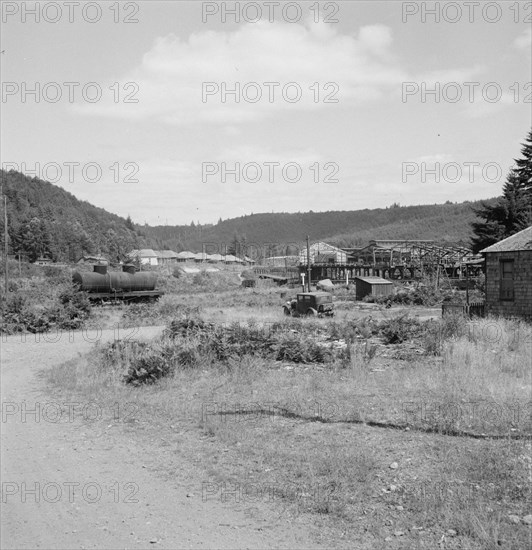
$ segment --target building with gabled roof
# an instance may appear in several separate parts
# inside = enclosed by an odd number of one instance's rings
[[[133,250],[128,254],[128,258],[134,261],[139,261],[140,264],[144,265],[157,266],[158,262],[157,255],[153,249],[142,249],[138,250]]]
[[[329,244],[322,242],[316,242],[310,246],[310,265],[315,264],[334,263],[343,264],[347,263],[347,254],[344,250]],[[299,257],[299,261],[301,265],[307,265],[307,250],[305,246],[300,250]]]
[[[188,251],[182,251],[177,254],[177,261],[182,262],[184,262],[188,260],[194,260],[195,258],[195,253]]]
[[[164,265],[176,263],[178,258],[178,254],[171,250],[157,250],[153,252],[155,252],[157,256],[158,264],[160,265]]]
[[[532,318],[532,226],[484,249],[480,252],[485,256],[486,288],[486,313],[511,317],[517,316],[527,318]]]
[[[109,263],[108,259],[102,255],[100,254],[87,254],[83,256],[76,262],[79,264],[93,264],[108,265]]]

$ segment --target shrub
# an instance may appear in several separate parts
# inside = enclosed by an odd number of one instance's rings
[[[468,333],[468,322],[464,315],[447,315],[441,319],[436,321],[431,321],[427,323],[423,337],[423,347],[427,355],[441,356],[444,344],[444,342],[452,338],[460,338]]]
[[[194,274],[192,281],[194,285],[202,286],[206,286],[210,284],[212,278],[211,274],[204,270],[203,270],[198,273]]]
[[[422,334],[424,328],[422,323],[415,319],[411,318],[406,314],[397,317],[382,321],[378,326],[378,330],[384,339],[386,344],[392,344],[401,343],[419,336]]]
[[[169,374],[171,370],[171,366],[166,358],[155,351],[138,357],[130,363],[128,371],[125,377],[125,383],[136,385],[152,383]]]
[[[13,295],[8,295],[8,296],[4,312],[3,311],[4,315],[14,315],[21,314],[26,306],[26,300],[24,296],[19,294],[15,294]]]
[[[276,342],[274,346],[276,360],[298,363],[323,363],[331,357],[331,352],[311,339],[306,339],[294,334],[287,334],[280,337]]]
[[[122,315],[122,322],[127,326],[138,326],[150,324],[162,324],[167,322],[171,319],[181,316],[191,316],[198,315],[200,311],[200,307],[189,306],[185,304],[178,302],[178,298],[174,296],[164,296],[154,304],[132,304],[127,307]]]
[[[10,295],[4,308],[0,328],[2,332],[8,333],[25,332],[36,333],[45,332],[53,328],[64,329],[68,330],[81,328],[86,319],[90,316],[90,303],[85,293],[79,292],[68,282],[55,285],[53,296],[47,299],[43,299],[43,303],[36,303],[36,297],[19,294]]]
[[[181,316],[183,317],[172,320],[163,335],[173,339],[177,337],[187,337],[211,330],[214,330],[215,326],[214,324],[205,322],[200,316],[188,315]]]

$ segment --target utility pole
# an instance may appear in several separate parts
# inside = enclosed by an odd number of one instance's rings
[[[311,274],[310,253],[310,249],[309,238],[308,234],[306,239],[307,249],[307,286],[308,292],[311,292]]]
[[[466,303],[469,307],[469,268],[467,262],[466,265]]]
[[[8,228],[7,205],[7,198],[4,194],[4,242],[4,261],[5,283],[5,298],[7,301],[8,290],[9,286],[8,285],[9,280],[8,275]],[[3,186],[1,191],[3,195]]]

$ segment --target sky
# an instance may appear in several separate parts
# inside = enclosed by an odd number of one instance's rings
[[[40,2],[2,2],[0,73],[2,83],[0,159],[5,169],[13,168],[55,183],[79,198],[140,223],[152,225],[206,223],[253,213],[343,210],[482,199],[497,196],[532,124],[531,2],[493,2],[487,3],[374,1],[318,2],[208,2],[197,1],[93,2]]]

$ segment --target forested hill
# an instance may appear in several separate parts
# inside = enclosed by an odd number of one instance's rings
[[[148,239],[157,243],[158,248],[167,247],[178,251],[184,249],[200,251],[203,243],[223,243],[232,248],[235,242],[244,243],[278,243],[282,245],[288,243],[302,243],[308,234],[312,241],[321,240],[344,247],[360,246],[372,239],[433,239],[437,241],[460,242],[469,245],[472,234],[470,223],[476,218],[473,208],[480,207],[480,201],[453,204],[410,206],[403,207],[395,205],[388,208],[370,210],[293,213],[273,213],[255,214],[218,222],[216,225],[206,226],[195,224],[184,226],[144,226],[143,231]],[[494,203],[496,199],[488,199],[486,203]]]
[[[31,262],[43,255],[58,261],[76,261],[84,255],[101,253],[114,261],[138,246],[139,236],[130,221],[80,200],[60,187],[39,179],[28,177],[18,172],[0,170],[0,179],[7,201],[9,244],[9,254],[23,253]],[[4,239],[4,228],[1,222],[0,232],[2,243]]]
[[[31,262],[43,255],[58,261],[75,261],[87,254],[102,254],[113,261],[121,259],[133,248],[145,248],[201,251],[204,243],[216,243],[205,249],[212,253],[219,243],[230,249],[243,251],[243,245],[254,243],[262,247],[267,243],[278,243],[270,248],[281,254],[289,243],[302,243],[308,234],[312,241],[321,240],[344,247],[360,246],[372,239],[386,238],[399,239],[430,239],[469,244],[472,234],[470,223],[476,218],[473,208],[478,208],[481,202],[403,207],[396,205],[387,208],[368,210],[295,213],[270,213],[256,214],[220,221],[215,225],[192,224],[184,226],[135,226],[131,221],[80,200],[56,185],[12,171],[0,171],[1,182],[6,196],[9,222],[9,254],[23,253]],[[0,238],[3,243],[3,224],[0,223]],[[496,199],[491,199],[486,203],[493,203]]]

